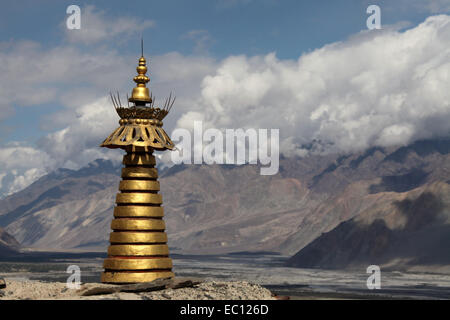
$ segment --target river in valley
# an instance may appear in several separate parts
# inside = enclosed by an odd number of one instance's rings
[[[366,273],[366,269],[349,271],[293,268],[285,267],[285,263],[288,257],[269,253],[238,253],[222,255],[172,255],[176,275],[180,277],[189,277],[202,278],[206,280],[243,280],[262,285],[278,295],[289,296],[293,299],[450,299],[450,274],[410,273],[394,271],[381,271],[381,288],[369,290],[367,286],[367,280],[370,275]],[[66,271],[70,265],[76,265],[81,269],[81,282],[99,282],[104,253],[31,253],[15,259],[0,259],[0,277],[15,279],[50,281],[58,281],[65,282],[70,275]]]

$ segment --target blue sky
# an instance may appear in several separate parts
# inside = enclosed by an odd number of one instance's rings
[[[165,121],[168,131],[180,126],[189,127],[193,119],[200,119],[218,127],[241,126],[283,127],[282,144],[287,153],[303,155],[302,145],[319,138],[336,147],[332,152],[347,152],[375,145],[410,142],[416,139],[444,134],[447,127],[440,123],[431,132],[416,117],[411,106],[429,104],[431,110],[424,121],[437,121],[447,114],[446,95],[431,82],[447,82],[446,45],[447,15],[450,11],[450,0],[394,0],[377,1],[355,0],[289,0],[93,1],[18,1],[4,3],[0,12],[0,147],[0,197],[3,190],[16,191],[46,172],[62,166],[77,168],[98,157],[118,157],[98,150],[97,146],[116,124],[116,116],[107,109],[103,114],[98,111],[110,102],[102,100],[110,90],[119,90],[124,96],[133,86],[132,79],[140,49],[140,35],[144,35],[146,56],[150,58],[151,87],[157,97],[164,97],[173,89],[178,96],[175,112]],[[66,9],[71,3],[81,6],[82,31],[65,28]],[[368,31],[366,27],[366,9],[372,3],[381,7],[382,30]],[[367,120],[374,128],[361,143],[353,141],[356,128]],[[408,82],[432,62],[435,68],[418,82]],[[393,105],[398,104],[398,113],[387,115],[384,104]],[[431,90],[408,102],[419,87]],[[267,111],[279,108],[279,122]],[[23,162],[7,160],[25,154]],[[407,64],[399,66],[396,59]],[[395,120],[392,124],[382,117]],[[442,97],[437,102],[431,97]],[[385,86],[389,78],[392,84]]]
[[[138,54],[140,33],[144,36],[146,53],[150,55],[159,55],[173,51],[179,52],[184,55],[205,55],[219,59],[232,55],[263,55],[274,51],[279,59],[297,59],[302,53],[311,51],[333,42],[344,40],[351,35],[366,29],[367,9],[369,4],[378,4],[382,9],[382,25],[391,25],[399,23],[414,25],[422,21],[430,14],[430,10],[421,5],[406,5],[406,1],[312,0],[263,0],[259,1],[245,0],[140,1],[72,1],[48,0],[40,1],[38,6],[34,0],[27,1],[14,1],[2,6],[0,25],[0,42],[7,43],[28,40],[34,41],[49,47],[64,45],[67,41],[65,37],[64,22],[67,16],[66,9],[70,4],[77,4],[83,9],[90,5],[94,5],[98,11],[103,11],[107,19],[113,24],[117,16],[125,16],[131,19],[151,19],[155,23],[153,27],[141,31],[118,41],[112,38],[106,38],[93,45],[75,44],[82,50],[89,51],[101,46],[111,47],[123,54]],[[50,101],[30,110],[15,106],[13,116],[9,118],[7,123],[2,124],[0,145],[12,140],[24,140],[31,141],[47,132],[36,119],[44,115],[57,111],[61,106]]]
[[[262,0],[258,1],[244,0],[225,0],[219,1],[205,0],[177,1],[173,0],[163,1],[59,1],[43,0],[37,5],[35,0],[10,2],[2,6],[0,25],[0,41],[9,41],[27,39],[37,41],[46,45],[57,45],[63,41],[60,25],[66,15],[65,11],[68,5],[77,4],[82,8],[88,5],[92,5],[106,12],[112,23],[117,16],[139,17],[143,19],[151,19],[156,22],[155,27],[144,31],[148,51],[153,54],[160,54],[170,51],[178,51],[186,54],[195,52],[195,41],[185,37],[188,32],[194,30],[206,30],[211,39],[207,49],[209,54],[220,58],[237,54],[262,54],[275,51],[279,58],[296,58],[303,52],[317,48],[329,43],[341,40],[366,28],[366,20],[368,16],[365,11],[369,4],[378,4],[382,9],[382,22],[387,25],[405,21],[416,24],[424,20],[431,11],[410,4],[406,5],[406,1],[324,0]],[[117,47],[124,52],[138,49],[138,41],[128,40]]]

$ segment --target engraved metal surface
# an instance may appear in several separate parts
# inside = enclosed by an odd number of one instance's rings
[[[147,245],[137,244],[135,245],[110,245],[108,249],[108,255],[111,256],[166,256],[170,253],[167,245]]]
[[[160,189],[160,185],[158,181],[135,180],[122,180],[124,181],[120,181],[119,188],[120,191],[159,191]]]
[[[157,279],[166,278],[172,278],[175,276],[173,272],[167,271],[161,272],[103,272],[101,276],[101,281],[104,283],[131,283],[146,282],[150,282]]]
[[[162,197],[160,194],[146,193],[141,193],[136,192],[132,193],[118,193],[116,196],[116,203],[121,204],[121,203],[128,204],[162,204]]]
[[[169,258],[147,258],[149,259],[141,258],[137,259],[129,258],[123,259],[125,258],[107,258],[104,262],[104,268],[111,270],[137,270],[160,269],[172,269],[172,260]]]
[[[110,235],[110,242],[113,243],[167,243],[167,235],[163,232],[137,232],[127,231],[125,232],[112,232]]]
[[[155,206],[138,206],[129,205],[125,206],[118,206],[114,208],[114,217],[163,217],[164,215],[164,211],[163,207]]]
[[[152,166],[156,164],[155,157],[152,155],[148,153],[129,153],[124,156],[123,160],[123,164],[128,165],[145,165]]]
[[[124,230],[137,230],[141,231],[154,230],[161,231],[165,230],[165,222],[161,219],[153,219],[149,218],[143,219],[122,218],[118,219],[113,219],[111,223],[111,229],[115,231]]]
[[[131,145],[145,147],[150,147],[156,150],[162,151],[167,149],[172,150],[175,146],[162,127],[154,126],[156,125],[142,124],[149,120],[143,119],[137,119],[131,123],[123,124],[107,137],[100,146],[110,148],[123,148]]]
[[[154,179],[158,178],[158,172],[156,168],[138,167],[128,167],[126,168],[122,168],[122,172],[121,177],[124,178],[141,178]]]

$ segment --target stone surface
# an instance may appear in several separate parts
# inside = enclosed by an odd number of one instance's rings
[[[66,283],[58,282],[54,282],[50,283],[46,282],[26,280],[22,281],[6,279],[7,285],[7,289],[0,292],[4,291],[4,295],[0,296],[0,300],[21,300],[25,299],[38,300],[149,300],[271,300],[275,299],[269,290],[258,285],[242,281],[225,282],[207,281],[198,283],[194,285],[195,280],[177,282],[165,283],[159,283],[159,287],[167,286],[167,288],[154,291],[147,291],[129,292],[117,291],[111,292],[112,285],[102,284],[84,284],[80,290],[66,288]],[[103,288],[111,293],[106,294],[82,295],[82,290],[87,288],[91,289],[96,288]],[[142,288],[150,284],[142,284],[134,287],[127,285],[122,286],[131,290],[145,290]]]
[[[133,293],[148,292],[161,290],[168,289],[177,289],[182,288],[191,287],[202,282],[201,280],[188,278],[176,278],[174,279],[158,279],[151,282],[143,283],[131,284],[123,285],[105,284],[101,284],[91,283],[83,285],[81,289],[78,291],[81,296],[91,296],[96,295],[109,294],[121,292]]]

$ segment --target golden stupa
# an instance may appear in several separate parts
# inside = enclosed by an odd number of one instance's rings
[[[112,101],[120,118],[119,122],[120,126],[103,141],[100,147],[125,149],[126,153],[123,158],[122,179],[119,185],[119,192],[116,197],[116,205],[114,209],[114,218],[111,223],[110,244],[108,251],[108,256],[104,261],[104,271],[101,276],[101,281],[105,283],[132,283],[147,282],[162,278],[173,278],[172,263],[169,253],[163,218],[162,196],[158,193],[160,189],[153,151],[173,150],[174,144],[164,130],[162,120],[168,113],[173,105],[175,99],[170,95],[161,108],[155,106],[155,102],[146,85],[150,80],[147,74],[146,60],[142,52],[137,69],[138,75],[133,79],[137,84],[127,102],[127,107],[122,107],[119,95],[111,95]]]

